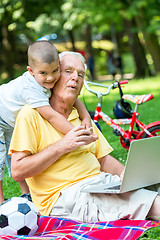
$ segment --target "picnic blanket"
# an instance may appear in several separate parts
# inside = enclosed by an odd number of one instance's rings
[[[39,219],[39,227],[35,236],[7,236],[0,236],[0,239],[10,240],[11,239],[27,239],[38,240],[36,239],[45,240],[55,240],[53,239],[60,240],[78,240],[76,239],[83,240],[89,239],[96,240],[133,240],[137,239],[147,230],[153,227],[160,226],[159,222],[144,220],[122,220],[102,222],[88,223],[84,223],[67,219],[61,218],[49,217],[41,216]]]

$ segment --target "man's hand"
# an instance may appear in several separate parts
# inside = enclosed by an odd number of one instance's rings
[[[124,176],[124,172],[125,168],[121,173],[120,176],[120,180],[122,181]]]
[[[90,128],[86,129],[82,126],[79,126],[75,127],[65,135],[61,141],[63,144],[64,150],[65,148],[65,153],[67,153],[74,150],[75,149],[81,146],[89,144],[92,142],[96,141],[98,139],[97,135],[93,134],[91,129]]]
[[[62,155],[72,151],[78,147],[88,144],[97,140],[98,138],[95,134],[91,134],[89,129],[86,129],[82,126],[77,126],[79,127],[75,127],[66,134],[63,138],[56,142],[50,145],[41,151],[37,153],[33,154],[27,151],[17,152],[13,152],[12,157],[12,176],[14,180],[19,182],[25,178],[27,178],[35,175],[40,173],[46,169],[52,164],[58,160]]]

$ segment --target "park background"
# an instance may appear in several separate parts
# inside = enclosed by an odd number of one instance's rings
[[[27,61],[27,50],[29,45],[43,36],[55,44],[59,52],[67,50],[79,51],[87,57],[91,56],[94,63],[92,75],[87,71],[88,79],[92,81],[99,81],[108,84],[113,81],[113,77],[110,73],[107,64],[108,54],[112,53],[114,57],[121,56],[123,67],[123,77],[118,68],[114,79],[121,79],[119,78],[129,79],[129,83],[123,88],[124,93],[141,94],[152,93],[154,97],[153,101],[148,102],[140,107],[140,115],[142,122],[147,123],[154,121],[160,120],[160,52],[160,0],[56,0],[21,0],[0,0],[0,84],[10,81],[21,74],[26,71]],[[105,136],[114,148],[113,156],[125,163],[127,151],[121,147],[118,137],[114,136],[111,129],[100,123]],[[4,189],[5,197],[8,198],[20,195],[19,187],[8,175],[5,171]],[[115,101],[119,99],[119,95],[117,89],[103,100],[103,110],[113,118],[113,106]],[[94,111],[97,102],[96,98],[83,89],[80,99],[86,101],[88,110]],[[159,239],[160,229],[155,229],[148,234],[142,239]]]

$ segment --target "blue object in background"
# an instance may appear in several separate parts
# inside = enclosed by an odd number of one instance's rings
[[[48,40],[46,41],[53,40],[57,39],[57,34],[53,33],[54,34],[45,35],[37,39],[37,41],[44,40]]]

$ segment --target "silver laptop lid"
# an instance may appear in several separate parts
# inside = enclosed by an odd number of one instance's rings
[[[158,136],[156,137],[148,138],[132,141],[131,144],[128,154],[126,164],[125,172],[123,181],[121,187],[121,192],[125,192],[129,190],[128,189],[132,190],[143,187],[151,185],[158,183],[160,183],[160,137]]]
[[[99,193],[120,193],[127,192],[133,190],[135,190],[142,187],[149,186],[158,183],[160,183],[160,137],[154,137],[152,138],[147,138],[133,141],[130,146],[128,153],[124,175],[124,177],[120,187],[118,191],[117,186],[118,185],[119,187],[120,183],[121,182],[113,182],[109,184],[105,184],[103,183],[98,185],[90,184],[86,186],[81,190],[82,192]]]

